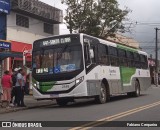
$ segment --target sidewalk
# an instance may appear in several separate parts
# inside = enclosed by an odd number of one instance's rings
[[[24,97],[25,106],[26,105],[28,107],[13,107],[8,109],[4,108],[1,108],[0,106],[0,114],[6,113],[13,112],[21,110],[29,109],[41,107],[46,106],[52,105],[56,103],[53,99],[53,101],[51,100],[44,100],[38,101],[34,99],[32,95],[28,95]],[[0,104],[1,106],[1,101]]]
[[[158,85],[158,87],[156,85],[152,84],[151,87],[155,88],[160,88],[160,85]]]

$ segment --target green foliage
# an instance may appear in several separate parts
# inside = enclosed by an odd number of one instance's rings
[[[62,2],[62,4],[66,4],[68,6],[67,11],[66,9],[67,14],[64,18],[68,26],[67,27],[71,30],[78,30],[80,34],[81,33],[85,33],[94,36],[98,37],[105,38],[108,36],[114,36],[114,33],[118,31],[125,32],[125,27],[123,23],[123,22],[126,18],[126,17],[129,12],[130,11],[126,8],[127,9],[123,10],[118,7],[118,3],[117,0],[61,0]]]

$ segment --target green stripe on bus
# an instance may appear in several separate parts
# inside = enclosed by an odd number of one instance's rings
[[[136,68],[122,67],[120,67],[120,71],[121,79],[122,84],[129,84],[131,81],[131,77],[135,74],[136,70]]]
[[[138,50],[136,49],[125,46],[117,44],[117,48],[123,49],[126,50],[133,52],[138,52]]]
[[[39,85],[40,89],[42,92],[46,92],[52,88],[55,84],[57,82],[53,81],[51,82],[40,82]]]

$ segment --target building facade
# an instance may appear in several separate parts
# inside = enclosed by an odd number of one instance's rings
[[[43,38],[50,36],[57,35],[59,34],[59,24],[62,23],[63,19],[63,15],[62,10],[56,8],[46,4],[37,0],[11,0],[11,11],[9,15],[7,17],[7,32],[6,39],[10,41],[11,43],[11,51],[22,55],[25,50],[30,50],[32,49],[32,45],[35,40]],[[6,69],[10,70],[23,65],[23,60],[24,59],[15,57],[13,58],[7,58],[4,63],[6,66],[5,70]],[[27,62],[28,66],[31,66],[31,58],[27,58]]]

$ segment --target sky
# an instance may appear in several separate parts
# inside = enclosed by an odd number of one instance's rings
[[[131,37],[138,41],[143,50],[147,51],[149,55],[152,54],[154,58],[155,53],[154,55],[155,49],[154,50],[155,42],[155,29],[156,27],[160,28],[160,10],[159,12],[160,4],[160,0],[117,0],[121,9],[123,9],[126,7],[128,7],[131,11],[128,16],[129,20],[128,23],[131,23],[131,32],[129,33],[125,33],[124,35]],[[61,4],[61,0],[39,0],[41,1],[56,7],[63,10],[64,15],[65,13],[65,9],[67,8],[66,6]],[[60,26],[60,33],[62,34],[69,33],[69,31],[67,29],[66,25],[62,24]],[[160,29],[159,32],[158,37],[160,37]],[[159,57],[160,59],[160,54]]]

